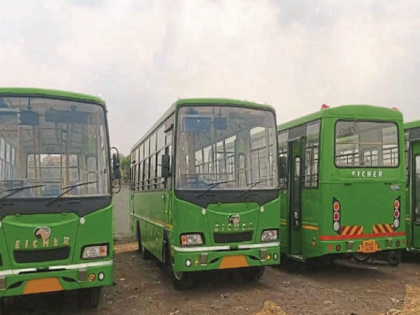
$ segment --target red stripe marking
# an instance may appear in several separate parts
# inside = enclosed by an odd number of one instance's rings
[[[352,235],[329,236],[319,236],[319,239],[324,241],[333,240],[343,240],[347,239],[364,238],[370,238],[374,237],[376,238],[381,237],[400,236],[405,236],[405,232],[396,232],[394,233],[379,233],[375,234],[375,233],[370,234]]]
[[[357,226],[356,230],[354,234],[357,235],[358,235],[359,231],[361,230],[361,226]]]

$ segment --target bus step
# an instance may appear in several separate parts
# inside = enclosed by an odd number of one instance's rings
[[[304,261],[303,257],[300,255],[288,255],[288,257],[302,262]]]

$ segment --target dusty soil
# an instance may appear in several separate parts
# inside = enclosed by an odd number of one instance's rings
[[[103,291],[103,298],[97,310],[81,311],[76,308],[74,295],[70,293],[53,294],[18,298],[8,301],[9,312],[14,315],[37,314],[53,315],[62,314],[100,315],[163,314],[169,315],[182,314],[209,314],[292,315],[304,314],[308,315],[319,314],[338,315],[420,314],[420,258],[411,259],[394,268],[384,264],[376,264],[372,266],[337,265],[333,268],[316,271],[312,271],[298,264],[287,266],[267,268],[263,278],[259,283],[249,284],[242,282],[235,272],[217,272],[204,275],[198,288],[188,292],[178,292],[174,290],[169,280],[164,276],[156,262],[143,260],[136,251],[136,244],[126,242],[116,244],[115,285]]]

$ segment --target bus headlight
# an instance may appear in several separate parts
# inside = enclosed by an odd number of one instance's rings
[[[194,233],[196,234],[185,234],[181,235],[181,244],[182,246],[197,245],[202,245],[203,243],[203,236],[202,238],[201,234],[198,234]]]
[[[108,246],[106,245],[98,245],[94,246],[87,246],[83,249],[82,256],[83,259],[98,258],[107,257],[108,255]]]
[[[261,242],[267,242],[274,241],[278,239],[278,230],[276,229],[272,229],[270,230],[264,230],[261,235]]]

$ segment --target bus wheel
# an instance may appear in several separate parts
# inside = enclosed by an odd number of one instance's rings
[[[398,266],[401,261],[401,251],[390,251],[387,257],[387,261],[390,265],[395,267]]]
[[[149,260],[153,258],[153,254],[142,245],[141,244],[142,248],[142,258],[145,260]]]
[[[195,275],[190,272],[178,272],[172,271],[172,282],[175,289],[179,291],[185,291],[190,289],[193,288],[194,284],[194,276]]]
[[[356,261],[361,262],[365,262],[369,259],[369,255],[361,253],[356,253],[352,255],[354,256],[353,257]]]
[[[179,291],[185,291],[190,289],[194,287],[194,273],[190,272],[184,273],[186,272],[177,272],[173,271],[171,255],[169,249],[169,244],[165,244],[164,247],[163,268],[165,273],[171,278],[174,288]]]
[[[100,301],[101,295],[101,287],[93,287],[95,288],[80,289],[78,292],[78,299],[79,307],[83,309],[87,309],[96,308],[98,305]]]
[[[142,251],[142,247],[143,248],[141,244],[141,236],[140,231],[139,222],[137,222],[136,235],[137,240],[138,244],[138,251],[141,255]]]
[[[255,282],[260,280],[264,274],[265,268],[266,267],[263,266],[259,267],[250,267],[244,268],[241,270],[240,271],[242,279],[248,282]]]

